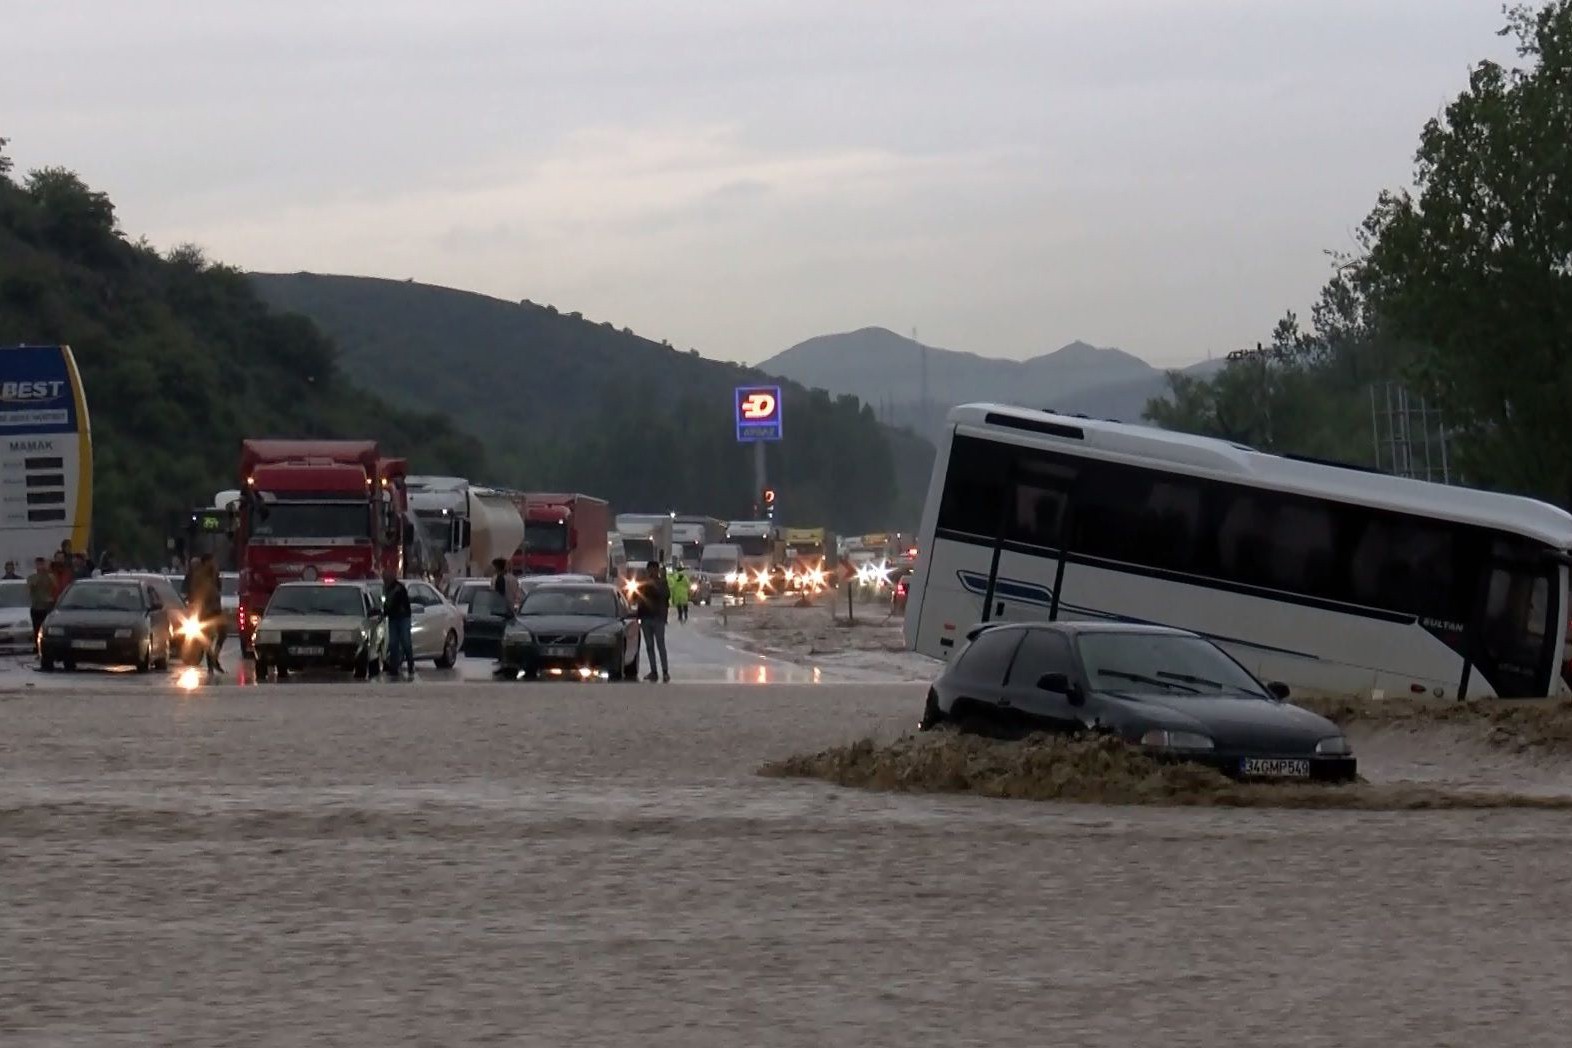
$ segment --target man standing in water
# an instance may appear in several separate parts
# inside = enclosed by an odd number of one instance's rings
[[[644,678],[648,682],[670,681],[665,635],[670,601],[670,591],[660,564],[655,559],[647,563],[646,576],[639,585],[634,595],[635,608],[640,623],[643,645],[649,657],[650,671]],[[657,654],[659,658],[659,673],[657,673]]]

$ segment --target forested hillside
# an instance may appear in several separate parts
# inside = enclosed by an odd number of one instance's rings
[[[486,440],[495,481],[531,488],[577,488],[606,496],[621,510],[705,512],[728,518],[747,515],[756,500],[751,450],[735,443],[731,398],[736,385],[772,381],[756,370],[710,359],[533,302],[515,302],[412,282],[301,273],[251,275],[257,289],[272,304],[310,316],[335,338],[355,379],[400,404],[439,410]],[[769,449],[768,471],[787,523],[825,524],[847,532],[915,525],[931,468],[932,446],[906,432],[881,426],[869,407],[853,396],[836,396],[787,383],[783,393],[786,441]]]
[[[113,203],[69,171],[45,168],[14,180],[9,164],[0,159],[0,343],[71,344],[80,367],[88,400],[95,450],[96,474],[94,540],[99,547],[113,546],[123,558],[158,558],[171,516],[236,483],[240,440],[246,436],[376,437],[423,469],[442,471],[484,468],[484,448],[436,413],[394,409],[344,376],[331,341],[310,321],[270,310],[239,271],[208,262],[196,248],[184,247],[163,258],[144,243],[129,242],[117,226]]]

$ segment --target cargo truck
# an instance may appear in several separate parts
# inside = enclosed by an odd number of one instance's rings
[[[525,523],[522,566],[526,574],[583,574],[599,580],[614,577],[609,565],[611,526],[609,505],[605,499],[578,493],[527,493],[523,496]]]
[[[376,441],[246,440],[242,442],[240,469],[240,508],[236,531],[240,569],[238,623],[243,650],[249,653],[255,628],[274,589],[283,581],[327,579],[375,579],[387,570],[403,575],[406,548],[415,538],[413,520],[407,516],[406,461],[383,456]]]

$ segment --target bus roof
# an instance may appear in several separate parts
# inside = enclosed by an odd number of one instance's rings
[[[1082,448],[1096,457],[1160,464],[1177,472],[1369,507],[1414,513],[1439,519],[1488,527],[1531,537],[1559,549],[1572,549],[1572,515],[1551,504],[1525,497],[1428,482],[1360,469],[1288,458],[1222,440],[1125,423],[1061,415],[1015,406],[978,403],[958,406],[949,412],[948,424],[1072,453]]]

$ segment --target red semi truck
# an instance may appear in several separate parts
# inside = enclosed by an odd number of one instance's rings
[[[523,496],[522,511],[525,517],[524,569],[527,574],[585,574],[601,580],[608,577],[608,544],[611,517],[609,504],[603,499],[577,493],[528,493]]]
[[[252,634],[274,589],[282,582],[322,578],[377,579],[387,567],[403,575],[405,551],[412,529],[407,520],[406,461],[383,457],[375,441],[244,440],[239,478],[242,492],[237,534],[240,569],[239,631],[244,651],[250,651]]]

